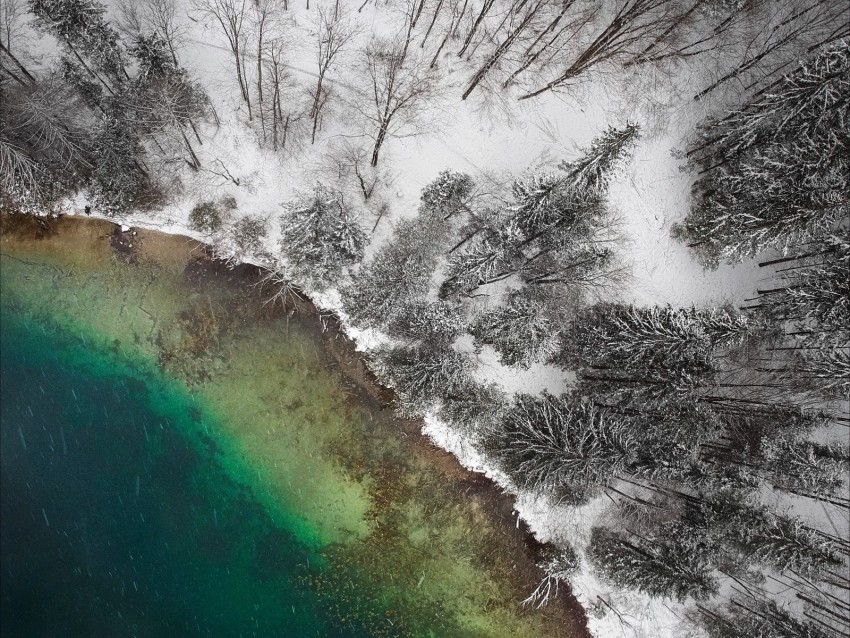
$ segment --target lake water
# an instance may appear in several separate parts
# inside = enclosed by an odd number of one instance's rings
[[[5,228],[0,259],[0,466],[2,471],[0,548],[3,636],[577,636],[562,604],[536,612],[519,606],[538,576],[515,528],[494,513],[494,493],[420,442],[411,428],[374,404],[332,364],[315,323],[263,307],[261,291],[199,257],[199,246],[182,238],[141,236],[132,263],[116,258],[109,245],[109,225],[66,221],[57,235],[39,241]]]

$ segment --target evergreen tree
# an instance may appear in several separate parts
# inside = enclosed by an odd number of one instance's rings
[[[30,11],[36,16],[36,25],[55,36],[70,52],[83,69],[104,87],[110,95],[116,96],[124,82],[129,79],[125,67],[124,54],[119,43],[118,34],[108,23],[105,17],[106,8],[95,0],[30,0]]]
[[[741,553],[743,559],[782,571],[790,570],[807,575],[817,575],[825,570],[839,568],[843,565],[843,558],[838,545],[832,539],[818,534],[804,525],[800,519],[777,514],[760,505],[751,505],[732,494],[719,494],[706,497],[703,501],[703,510],[706,517],[706,529],[717,541]]]
[[[291,262],[300,276],[310,278],[320,285],[327,285],[337,278],[344,267],[354,264],[362,259],[366,241],[366,235],[355,216],[345,204],[341,193],[317,183],[312,195],[308,198],[289,204],[281,218],[281,250],[286,259]]]
[[[137,159],[143,152],[139,138],[121,121],[115,117],[106,117],[94,141],[96,164],[92,178],[91,193],[94,208],[99,212],[112,216],[121,214],[147,203],[146,198],[149,194],[150,185],[147,174],[140,169]]]
[[[22,85],[0,82],[0,190],[22,210],[49,209],[58,198],[80,188],[92,169],[92,146],[85,120],[79,116],[84,109],[77,93],[57,75],[41,76],[34,84]]]
[[[564,336],[564,348],[560,356],[561,363],[566,367],[578,368],[585,387],[597,394],[637,393],[658,398],[669,393],[685,394],[710,382],[717,369],[713,356],[715,347],[730,340],[730,333],[745,332],[746,320],[742,317],[719,319],[720,311],[703,312],[692,309],[674,309],[670,307],[654,307],[644,308],[611,304],[599,304],[581,312],[571,323]]]
[[[745,599],[733,599],[729,604],[725,613],[721,610],[703,610],[704,620],[703,625],[711,638],[830,638],[829,634],[824,632],[814,623],[801,621],[790,614],[788,610],[781,608],[773,601],[761,599],[747,598]]]
[[[759,92],[751,102],[719,121],[708,121],[702,128],[705,138],[689,150],[690,157],[701,169],[701,176],[694,187],[695,204],[684,223],[674,228],[674,234],[694,248],[706,266],[715,267],[722,261],[736,262],[771,248],[786,252],[794,243],[804,243],[830,233],[838,221],[850,214],[846,193],[850,190],[850,162],[847,151],[850,140],[850,47],[845,40],[824,47],[782,80]]]
[[[472,181],[466,174],[445,171],[423,190],[419,214],[416,218],[399,222],[389,243],[381,248],[370,262],[364,265],[351,284],[343,290],[343,301],[347,314],[359,325],[371,324],[382,328],[386,327],[398,310],[411,301],[424,298],[429,291],[431,278],[438,265],[443,247],[448,241],[456,226],[455,217],[458,212],[466,209],[466,202],[471,195]]]
[[[605,277],[612,255],[603,237],[610,225],[608,212],[604,202],[609,178],[632,146],[637,134],[637,126],[629,125],[623,130],[610,129],[573,164],[563,163],[559,173],[533,172],[512,184],[512,201],[505,208],[491,213],[488,224],[480,225],[452,250],[441,294],[445,296],[468,295],[481,286],[519,275],[525,284],[538,286],[549,285],[578,288],[598,286]],[[464,249],[457,254],[454,250],[465,244]]]
[[[833,495],[843,489],[850,464],[850,451],[847,446],[818,444],[810,441],[797,441],[771,438],[763,441],[761,453],[761,467],[775,487],[828,496]]]
[[[799,264],[781,273],[778,286],[765,290],[760,290],[757,311],[766,314],[776,323],[788,322],[797,337],[796,342],[802,346],[823,347],[842,347],[850,342],[850,268],[850,229],[844,229],[821,240],[812,246],[814,255],[797,260]]]
[[[503,469],[519,486],[556,495],[579,503],[596,492],[617,472],[627,470],[638,442],[636,432],[625,418],[588,404],[571,402],[566,396],[556,397],[545,393],[539,397],[518,394],[513,405],[504,415],[501,428],[488,443]]]
[[[514,221],[510,221],[505,224],[492,228],[487,228],[481,233],[462,251],[451,255],[447,264],[445,278],[440,287],[440,296],[444,298],[471,293],[480,286],[506,279],[513,273],[512,263],[516,255],[517,247],[523,240],[524,236]]]
[[[477,318],[470,331],[478,343],[491,345],[499,355],[500,360],[504,365],[518,366],[526,369],[533,363],[546,363],[558,350],[560,345],[558,331],[551,320],[546,316],[545,301],[529,297],[521,293],[511,293],[506,304],[493,310],[486,312]]]
[[[420,214],[426,215],[430,214],[437,215],[446,220],[461,212],[468,211],[467,201],[471,198],[474,186],[472,178],[467,174],[444,169],[436,179],[424,188],[421,195]]]
[[[688,596],[702,601],[717,592],[717,583],[711,575],[711,567],[703,554],[679,535],[671,534],[664,538],[650,541],[612,531],[602,527],[595,527],[592,531],[588,552],[590,560],[610,579],[619,586],[635,588],[654,596],[675,598],[683,602]]]
[[[438,350],[423,346],[403,347],[388,348],[378,352],[376,360],[378,376],[386,384],[397,391],[401,410],[408,415],[420,415],[431,406],[438,405],[443,397],[452,397],[463,391],[468,386],[471,379],[472,363],[468,356],[450,349]]]
[[[432,302],[419,299],[413,299],[403,304],[388,324],[386,330],[390,336],[408,340],[418,341],[438,347],[448,347],[461,332],[466,324],[459,306],[443,301]]]
[[[455,393],[444,396],[437,415],[442,419],[465,432],[469,436],[475,439],[488,436],[500,423],[503,416],[509,405],[509,399],[503,390],[494,384],[486,384],[470,379]]]
[[[585,150],[577,160],[561,163],[561,169],[567,173],[571,187],[583,195],[593,195],[600,196],[606,194],[610,181],[626,157],[630,155],[638,141],[640,133],[639,125],[629,121],[621,130],[611,126],[601,135],[594,140],[589,148]]]

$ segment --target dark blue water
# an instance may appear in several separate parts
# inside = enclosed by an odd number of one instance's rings
[[[246,488],[226,478],[214,441],[198,434],[193,422],[206,417],[183,390],[140,362],[119,361],[116,354],[92,351],[83,337],[34,327],[5,308],[0,323],[0,469],[2,473],[0,532],[2,631],[3,637],[124,636],[339,636],[360,634],[352,626],[341,628],[323,618],[322,605],[306,584],[318,561],[284,529],[278,528]]]

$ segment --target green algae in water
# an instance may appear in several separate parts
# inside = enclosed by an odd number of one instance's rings
[[[3,541],[3,569],[7,556],[31,582],[35,608],[63,609],[63,590],[43,591],[35,587],[63,560],[75,560],[76,576],[64,576],[75,617],[90,623],[131,619],[128,623],[83,629],[76,635],[466,636],[570,636],[572,631],[554,606],[540,612],[519,607],[534,582],[515,568],[522,549],[511,540],[514,525],[493,524],[486,503],[459,478],[433,466],[433,458],[401,433],[398,422],[349,395],[323,353],[321,341],[307,323],[253,315],[239,282],[227,284],[228,275],[195,278],[177,257],[173,268],[154,263],[120,264],[107,254],[75,250],[76,242],[53,248],[40,243],[23,249],[8,243],[0,256],[3,312],[16,323],[3,338],[23,353],[12,358],[14,366],[46,356],[72,378],[56,385],[56,405],[71,410],[105,400],[106,413],[89,410],[94,433],[81,474],[100,477],[99,487],[116,496],[98,505],[100,514],[69,530],[43,558],[21,559],[25,541],[14,547]],[[28,464],[34,451],[41,456],[16,494],[28,537],[56,540],[56,515],[86,511],[97,504],[78,489],[57,512],[43,504],[59,498],[68,478],[37,487],[72,454],[68,436],[75,412],[55,417],[49,409],[33,424],[41,389],[30,382],[15,390],[14,409],[2,429],[5,503],[7,453]],[[142,552],[108,553],[131,537],[144,546],[147,532],[161,539]],[[104,579],[113,589],[85,588],[83,577]],[[88,540],[96,526],[107,539],[104,549]],[[93,549],[100,572],[91,569],[84,539]],[[141,568],[137,555],[158,566]],[[121,608],[131,594],[138,605]],[[28,630],[9,635],[39,635]]]
[[[184,392],[149,372],[125,364],[123,372],[112,358],[80,344],[71,336],[31,326],[5,311],[0,324],[2,480],[2,636],[275,636],[350,635],[327,624],[314,594],[302,584],[310,574],[310,553],[286,530],[276,525],[247,489],[229,479],[216,460],[214,442],[191,434],[193,407]]]

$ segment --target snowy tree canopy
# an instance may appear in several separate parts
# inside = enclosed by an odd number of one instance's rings
[[[597,526],[592,532],[589,553],[593,563],[605,572],[605,576],[621,586],[635,588],[655,596],[675,598],[681,601],[690,596],[698,600],[705,600],[717,591],[719,585],[712,576],[710,563],[678,534],[662,539],[648,540],[616,532]]]
[[[539,362],[544,363],[559,350],[560,344],[558,330],[551,320],[545,314],[543,301],[529,298],[520,294],[512,293],[505,305],[484,313],[477,318],[470,331],[478,343],[491,345],[498,352],[502,364],[517,366],[527,369],[531,364]]]
[[[280,245],[283,256],[301,276],[326,284],[339,275],[343,267],[352,265],[362,258],[367,236],[355,215],[345,204],[342,194],[318,183],[310,196],[287,205],[281,219],[281,234]]]
[[[692,246],[706,266],[715,267],[722,261],[739,261],[771,248],[786,252],[792,244],[810,241],[833,231],[836,223],[850,213],[847,195],[850,190],[850,101],[850,42],[840,41],[822,49],[780,81],[762,91],[749,103],[720,120],[707,122],[703,128],[704,136],[689,152],[693,161],[702,169],[700,178],[694,186],[695,204],[684,223],[674,228],[674,234]]]

